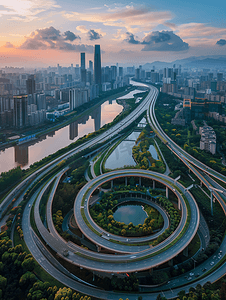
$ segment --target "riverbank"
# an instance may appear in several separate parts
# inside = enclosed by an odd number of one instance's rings
[[[90,113],[105,102],[106,101],[111,101],[116,99],[126,94],[135,89],[135,87],[133,86],[125,86],[123,92],[121,88],[120,87],[121,92],[117,91],[120,89],[117,89],[115,94],[109,95],[105,95],[107,96],[101,99],[100,97],[99,101],[93,104],[94,105],[91,104],[99,99],[97,98],[89,102],[88,103],[89,105],[93,105],[79,113],[76,111],[69,112],[68,115],[63,116],[67,119],[57,124],[51,124],[46,129],[47,125],[46,124],[44,129],[42,125],[42,128],[35,128],[31,132],[31,129],[27,130],[23,130],[18,132],[14,131],[14,135],[18,135],[20,137],[16,139],[8,141],[8,142],[0,144],[0,150],[4,150],[16,145],[23,134],[23,138],[24,137],[36,134],[35,135],[37,139],[38,138],[44,135],[47,135],[54,131],[56,131],[60,129],[65,127],[81,118]],[[88,104],[87,103],[83,105],[82,105],[78,108],[80,112],[84,106]],[[31,142],[31,140],[27,140],[27,142]]]

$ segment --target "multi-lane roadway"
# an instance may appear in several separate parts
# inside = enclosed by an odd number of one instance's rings
[[[36,180],[53,168],[58,162],[88,147],[89,147],[113,137],[130,124],[140,115],[145,111],[148,110],[148,119],[150,124],[163,141],[167,141],[167,146],[176,154],[182,158],[188,163],[190,163],[207,173],[220,179],[221,180],[225,180],[224,176],[209,168],[198,161],[191,157],[185,152],[180,150],[178,146],[166,136],[157,122],[154,111],[154,106],[158,95],[158,91],[155,87],[149,86],[150,90],[149,94],[133,112],[122,121],[110,129],[95,138],[91,139],[82,145],[70,151],[56,159],[37,171],[21,183],[17,188],[10,192],[1,205],[2,211],[6,208],[16,194],[22,187],[26,187],[30,180],[37,178]],[[110,299],[116,299],[123,298],[125,294],[101,291],[93,288],[93,287],[82,284],[78,278],[63,269],[59,264],[51,255],[45,247],[40,245],[40,241],[30,226],[30,208],[28,203],[24,212],[22,225],[24,232],[24,237],[27,245],[31,252],[37,260],[46,270],[46,271],[66,285],[86,294],[92,295],[99,298]],[[197,282],[203,284],[207,281],[214,281],[225,273],[225,264],[224,264],[211,274],[202,279]],[[172,290],[164,292],[165,296],[169,298],[176,296],[180,289],[176,288]],[[35,199],[41,195],[44,186],[37,191],[32,197],[29,203],[31,204]],[[143,299],[156,299],[157,293],[149,294],[142,294]],[[195,224],[199,218],[196,214],[196,218],[190,222]],[[184,288],[186,291],[191,286],[196,285],[191,283]],[[130,295],[130,299],[137,299],[137,295]],[[194,166],[193,168],[197,171],[196,176],[201,176]],[[219,194],[214,194],[219,202]],[[225,203],[222,199],[222,207],[225,207]],[[50,233],[54,239],[56,239],[54,235]]]

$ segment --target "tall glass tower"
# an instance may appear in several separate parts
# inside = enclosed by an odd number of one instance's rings
[[[101,84],[101,60],[100,45],[95,45],[94,58],[94,82],[97,84]]]
[[[85,53],[81,53],[81,69],[85,69]]]

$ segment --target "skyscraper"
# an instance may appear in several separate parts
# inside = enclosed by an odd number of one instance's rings
[[[85,53],[81,53],[81,81],[85,86],[86,84],[86,76],[85,61]]]
[[[35,80],[34,75],[30,75],[28,79],[26,80],[26,84],[27,94],[32,94],[32,96],[35,92]]]
[[[97,84],[101,84],[101,60],[100,45],[95,45],[94,58],[94,82]]]
[[[23,128],[21,127],[27,126],[28,122],[28,115],[27,111],[28,105],[28,96],[26,95],[20,95],[16,96],[13,96],[14,100],[14,126],[18,128]]]
[[[217,81],[223,81],[223,73],[217,73]]]
[[[119,76],[122,77],[123,77],[123,67],[119,67]]]
[[[81,53],[81,71],[83,69],[84,71],[85,67],[85,53]]]
[[[93,75],[93,63],[90,59],[89,62],[89,70]]]

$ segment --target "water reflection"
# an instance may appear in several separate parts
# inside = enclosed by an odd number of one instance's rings
[[[28,145],[26,144],[22,145],[19,145],[15,146],[15,162],[19,164],[18,165],[24,166],[27,165],[28,161]]]
[[[149,151],[151,154],[153,158],[153,159],[158,160],[159,160],[159,158],[156,150],[154,146],[155,145],[150,145],[149,150]]]
[[[132,132],[128,137],[117,146],[107,159],[105,164],[105,168],[113,170],[113,169],[122,168],[125,166],[136,166],[136,163],[133,158],[132,153],[132,149],[140,133],[140,132],[135,131],[137,132]]]
[[[124,222],[127,226],[131,221],[135,227],[137,225],[139,224],[143,224],[145,220],[148,216],[142,205],[136,204],[132,205],[130,204],[128,205],[124,205],[118,206],[117,210],[115,211],[113,215],[115,220],[119,222]]]
[[[69,138],[70,140],[74,140],[78,135],[78,125],[81,124],[86,124],[86,123],[89,119],[89,115],[87,115],[74,122],[69,125]],[[94,130],[96,131],[100,129],[101,127],[101,105],[94,110],[93,111],[90,116],[94,121]]]
[[[104,125],[110,122],[122,111],[123,107],[117,104],[115,99],[109,103],[108,101],[107,101],[92,111],[91,115],[86,115],[74,122],[67,126],[56,131],[51,132],[27,143],[22,144],[11,147],[0,151],[0,173],[7,171],[19,165],[24,168],[28,168],[32,164],[68,145],[77,140],[78,138],[100,129]]]

